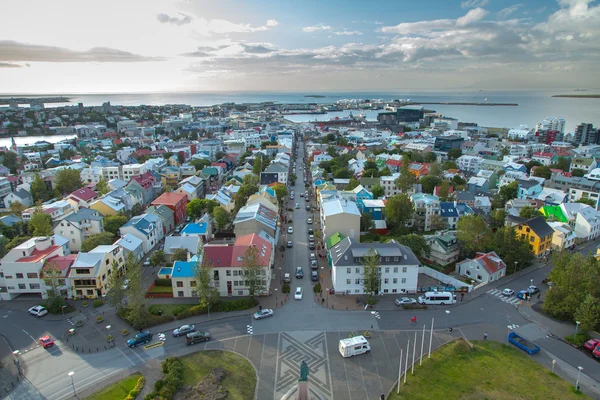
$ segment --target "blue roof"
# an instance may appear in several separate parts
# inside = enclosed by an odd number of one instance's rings
[[[175,261],[173,267],[172,278],[187,278],[194,277],[194,273],[197,263],[195,262],[179,261]]]
[[[182,235],[203,235],[207,233],[207,229],[208,227],[206,222],[201,222],[199,223],[190,223],[185,226],[185,227],[181,232]]]
[[[22,220],[17,216],[13,214],[9,214],[0,218],[0,222],[1,222],[5,225],[9,226],[13,226],[14,224],[18,222],[22,222]]]
[[[458,212],[453,202],[441,202],[440,205],[440,211],[441,217],[458,217]]]

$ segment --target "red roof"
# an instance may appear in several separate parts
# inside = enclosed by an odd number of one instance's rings
[[[258,251],[258,257],[262,266],[269,266],[270,262],[272,247],[270,243],[257,234],[254,233],[242,236],[237,239],[234,245],[209,244],[204,247],[204,257],[210,263],[212,267],[243,267],[242,259],[250,246],[254,246]]]
[[[391,159],[387,160],[385,164],[388,165],[397,167],[401,167],[402,166],[402,162],[400,160],[396,160]]]
[[[50,246],[47,248],[43,250],[34,249],[31,255],[26,257],[23,257],[17,260],[17,262],[39,262],[43,260],[43,259],[55,251],[61,248],[61,246],[59,246],[53,245],[55,246]]]
[[[147,189],[153,185],[154,181],[154,177],[150,172],[146,172],[146,173],[136,176],[134,176],[130,179],[136,182],[145,189]]]
[[[151,203],[153,205],[161,205],[159,204],[175,206],[182,201],[187,202],[187,195],[185,194],[174,192],[165,192]]]
[[[83,200],[84,201],[88,201],[98,196],[97,195],[93,190],[84,187],[75,191],[68,195],[68,197],[74,197],[77,199]]]
[[[233,252],[233,246],[229,245],[206,245],[204,248],[204,259],[209,262],[212,267],[231,267],[231,260]]]
[[[11,176],[7,176],[7,180],[12,183],[13,182],[17,182],[19,181],[19,177],[10,175]]]
[[[495,252],[491,252],[487,253],[477,253],[475,260],[477,262],[485,268],[488,273],[492,274],[506,267],[506,265]],[[496,257],[497,261],[492,260]]]
[[[536,152],[533,155],[533,157],[550,158],[554,157],[555,155],[554,153]]]
[[[77,254],[71,254],[64,256],[55,256],[50,258],[46,260],[42,268],[42,272],[41,276],[43,277],[43,271],[48,269],[55,268],[61,272],[63,276],[67,276],[69,270],[71,266],[75,261],[77,257]]]

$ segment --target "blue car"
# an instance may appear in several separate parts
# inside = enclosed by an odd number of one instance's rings
[[[153,335],[150,331],[146,331],[145,332],[139,333],[133,338],[128,340],[127,343],[128,347],[132,348],[137,346],[141,344],[145,344],[149,343],[152,339]]]
[[[521,299],[522,300],[527,300],[529,297],[530,299],[530,293],[526,290],[522,290],[517,293],[517,298]]]

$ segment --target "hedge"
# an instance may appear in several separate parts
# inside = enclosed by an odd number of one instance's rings
[[[290,285],[288,283],[284,283],[282,286],[281,292],[284,293],[290,293],[291,289],[290,290]]]
[[[171,287],[172,286],[172,282],[171,279],[155,279],[154,282],[156,286],[167,286]]]
[[[141,376],[138,380],[135,387],[131,390],[125,399],[126,400],[135,400],[143,388],[145,384],[145,377]]]
[[[93,302],[93,306],[94,308],[101,307],[103,304],[104,306],[104,301],[101,299],[97,299]]]
[[[162,370],[165,376],[155,382],[154,389],[153,391],[145,396],[143,400],[153,400],[158,397],[161,398],[169,399],[173,397],[183,382],[183,364],[177,357],[168,357],[162,364]]]

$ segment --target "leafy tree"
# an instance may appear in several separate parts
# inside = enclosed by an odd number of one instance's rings
[[[534,257],[530,249],[529,244],[526,239],[522,239],[517,236],[513,227],[501,227],[493,234],[490,241],[488,241],[486,251],[495,251],[503,260],[506,263],[508,271],[514,271],[514,262],[518,261],[518,267],[522,269],[530,264]]]
[[[52,196],[51,192],[48,190],[44,180],[41,178],[40,174],[36,173],[34,178],[31,184],[30,189],[34,202],[39,202],[37,201],[45,202],[51,198]]]
[[[96,184],[95,188],[99,195],[102,196],[103,196],[111,191],[107,183],[104,179],[105,178],[101,178],[99,182]]]
[[[179,164],[181,165],[185,163],[185,157],[183,153],[184,152],[178,152],[177,155],[177,159]]]
[[[373,228],[374,227],[374,223],[373,216],[370,214],[365,212],[361,215],[360,224],[360,229],[362,232],[366,232]]]
[[[263,171],[262,164],[262,157],[258,152],[253,162],[253,164],[252,173],[256,175],[261,175],[259,174]]]
[[[372,296],[378,294],[380,289],[380,275],[379,273],[380,269],[379,260],[380,256],[372,247],[363,258],[363,290],[368,296],[367,304],[373,304]]]
[[[503,186],[499,189],[499,193],[503,203],[505,203],[517,197],[518,193],[519,184],[517,180]]]
[[[59,269],[55,261],[50,261],[42,273],[48,299],[46,303],[46,306],[50,312],[55,313],[60,312],[66,303],[64,296],[60,293],[60,287],[65,286],[65,278]]]
[[[398,243],[399,243],[408,247],[414,252],[417,257],[421,258],[427,256],[430,252],[430,248],[423,236],[416,234],[408,234],[401,236],[397,239]]]
[[[595,208],[596,206],[596,201],[595,201],[590,198],[582,198],[578,200],[577,199],[576,203],[580,203],[585,204],[591,206]]]
[[[374,199],[376,199],[380,198],[384,196],[385,192],[384,188],[380,185],[379,184],[375,184],[372,188],[371,191],[373,195]]]
[[[441,166],[442,170],[447,171],[445,170],[454,169],[458,169],[458,168],[457,164],[453,161],[445,161]]]
[[[187,261],[188,251],[186,248],[177,248],[173,253],[171,257],[172,259],[172,261]]]
[[[448,155],[449,159],[454,160],[462,156],[462,150],[458,148],[453,148],[448,151]]]
[[[114,240],[114,235],[109,232],[101,232],[101,233],[90,236],[83,241],[81,249],[82,252],[88,252],[101,245],[109,245],[113,244]]]
[[[436,160],[436,154],[432,152],[427,152],[423,155],[424,161],[424,162],[429,163],[434,163]]]
[[[445,228],[446,226],[446,221],[439,215],[435,214],[430,217],[430,229],[433,231],[441,230]]]
[[[585,175],[585,171],[582,169],[578,168],[574,168],[571,172],[572,176],[577,177],[583,177]]]
[[[430,175],[428,175],[423,177],[418,181],[422,185],[422,189],[424,193],[427,193],[432,194],[434,190],[434,188],[440,184],[441,182],[440,178]]]
[[[534,218],[539,216],[543,216],[543,215],[540,211],[535,209],[535,208],[529,206],[525,206],[527,207],[524,207],[520,210],[519,215],[520,217],[529,219]]]
[[[542,164],[540,162],[533,160],[531,161],[530,161],[526,164],[525,165],[527,169],[527,173],[530,173],[531,169],[535,166],[542,166]]]
[[[125,263],[125,270],[127,279],[129,279],[129,286],[125,291],[127,298],[127,303],[126,310],[128,319],[134,327],[141,328],[145,327],[147,323],[148,315],[145,305],[145,294],[142,280],[143,276],[143,272],[141,264],[133,255],[133,253],[129,253]],[[113,273],[117,273],[117,271],[113,271]]]
[[[362,176],[365,177],[379,177],[380,175],[379,170],[376,168],[372,169],[365,169],[363,172]]]
[[[215,222],[217,229],[221,230],[225,228],[230,224],[231,220],[231,215],[228,211],[221,207],[218,207],[213,210],[213,212],[212,216]]]
[[[164,153],[163,154],[163,158],[166,160],[170,159],[174,154],[173,152],[166,152]]]
[[[63,194],[67,194],[72,192],[84,186],[80,176],[80,171],[68,168],[61,170],[56,174],[54,182],[54,186],[58,193]]]
[[[5,153],[4,152],[3,164],[5,167],[9,169],[12,174],[16,173],[17,169],[17,156],[14,152],[10,151],[9,151]]]
[[[330,156],[335,158],[337,156],[337,152],[334,146],[328,146],[327,150],[327,154]]]
[[[379,171],[379,176],[390,176],[392,175],[390,170],[388,166],[385,166],[384,168]]]
[[[329,133],[328,135],[327,133],[326,139],[327,137],[327,141],[332,142],[336,141],[337,137],[335,134],[331,133]]]
[[[195,167],[196,171],[200,171],[205,167],[207,167],[211,164],[209,160],[205,159],[193,159],[189,161],[189,164]],[[251,155],[250,153],[246,154],[245,152],[244,157],[241,158],[242,160]]]
[[[400,231],[404,230],[406,226],[406,222],[411,219],[414,211],[412,203],[409,197],[405,194],[398,194],[398,195],[390,197],[387,201],[385,209],[387,220],[391,223],[395,230]]]
[[[501,208],[498,209],[494,210],[491,214],[490,222],[490,226],[493,230],[494,229],[500,228],[504,226],[507,214],[505,210]]]
[[[459,175],[457,174],[453,176],[451,182],[455,187],[458,191],[457,187],[466,185],[467,181]]]
[[[339,179],[348,179],[352,177],[352,173],[346,168],[339,168],[334,174],[334,178]]]
[[[27,240],[31,239],[31,236],[15,236],[5,247],[6,252],[8,252],[14,248],[27,241]]]
[[[570,167],[570,159],[566,157],[559,157],[556,164],[551,165],[552,169],[553,168],[559,169],[566,172],[569,171]]]
[[[449,197],[450,188],[450,184],[447,180],[442,180],[439,186],[438,195],[439,199],[442,201],[447,201]]]
[[[166,262],[166,258],[165,254],[163,250],[156,250],[150,257],[150,263],[154,266],[158,266],[162,265]]]
[[[245,205],[248,199],[251,195],[256,193],[259,189],[258,182],[258,177],[254,175],[246,175],[244,178],[243,183],[238,192],[237,196],[235,200],[235,212],[237,213],[238,210]]]
[[[36,208],[29,222],[31,230],[34,236],[50,236],[53,234],[52,223],[52,217],[49,215],[43,212],[41,208]]]
[[[278,201],[281,205],[283,198],[288,194],[286,186],[282,184],[278,184],[274,186],[271,188],[275,191],[277,198]]]
[[[266,277],[264,268],[269,266],[261,265],[261,260],[259,256],[259,252],[257,248],[253,246],[249,246],[242,258],[241,264],[244,269],[244,275],[245,283],[248,288],[250,296],[253,298],[257,295],[264,293],[267,291]]]
[[[360,183],[356,178],[352,177],[351,179],[350,177],[350,181],[346,186],[345,184],[344,190],[349,191],[353,190],[354,189],[360,185]]]
[[[215,207],[219,206],[218,202],[214,200],[204,199],[194,199],[186,205],[187,215],[192,219],[200,218],[206,211],[211,215]]]
[[[260,148],[264,150],[264,149],[268,148],[266,147],[273,144],[269,141],[262,141],[260,145]]]
[[[140,203],[137,204],[133,205],[131,212],[132,217],[140,215],[144,213],[145,206]]]
[[[550,179],[552,174],[550,167],[546,166],[539,166],[535,168],[533,175],[536,177],[541,177],[546,179]]]
[[[11,212],[12,213],[20,217],[21,217],[22,213],[26,208],[23,204],[18,201],[14,201],[10,206],[9,208]]]
[[[482,251],[490,240],[490,231],[484,220],[480,216],[472,215],[466,215],[458,220],[457,227],[457,238],[461,244],[462,249],[467,256],[473,255],[476,251]]]
[[[406,193],[412,190],[413,186],[415,182],[415,178],[413,174],[409,171],[409,165],[408,161],[403,161],[402,166],[400,171],[400,175],[394,182],[396,186],[402,193]]]
[[[593,331],[600,326],[600,301],[595,297],[588,293],[585,299],[577,309],[574,316],[576,321],[580,322],[580,327],[584,332],[588,332]]]
[[[126,216],[119,214],[112,216],[108,216],[104,218],[104,230],[111,233],[115,236],[119,236],[120,231],[119,230],[124,224],[128,222],[129,219]]]
[[[434,162],[429,166],[428,176],[432,176],[440,178],[443,174],[443,172],[439,164],[435,162]]]
[[[113,261],[110,272],[107,277],[105,284],[108,289],[106,295],[108,303],[114,307],[119,308],[123,306],[123,300],[125,299],[126,295],[125,289],[122,287],[124,286],[125,274],[120,270],[116,261]]]
[[[212,267],[209,261],[206,261],[203,256],[203,262],[196,265],[195,270],[196,294],[198,297],[200,306],[209,310],[211,306],[217,303],[220,295],[218,289],[213,282],[213,276]]]

